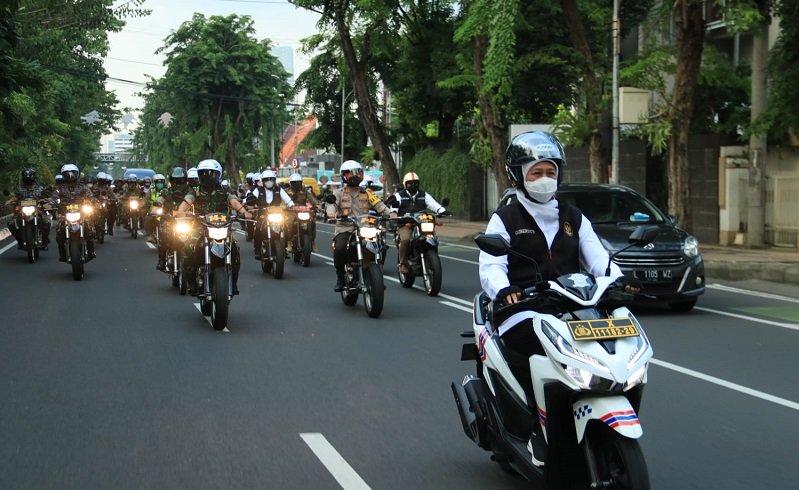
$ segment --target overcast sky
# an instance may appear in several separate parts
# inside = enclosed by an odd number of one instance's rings
[[[127,24],[120,33],[109,33],[110,50],[104,64],[109,77],[135,83],[128,83],[117,80],[110,80],[105,84],[109,90],[113,90],[120,101],[119,108],[128,107],[139,109],[143,107],[143,100],[134,94],[142,89],[141,85],[147,81],[146,74],[158,78],[166,71],[161,64],[164,56],[155,54],[169,33],[185,21],[189,20],[196,11],[208,16],[236,14],[249,16],[253,19],[257,38],[269,38],[274,45],[294,47],[294,64],[295,76],[308,67],[309,60],[299,53],[300,40],[316,32],[316,26],[319,16],[312,12],[294,7],[285,0],[146,0],[144,7],[152,10],[152,14],[142,18],[126,19]],[[117,0],[114,5],[118,5],[125,0]]]

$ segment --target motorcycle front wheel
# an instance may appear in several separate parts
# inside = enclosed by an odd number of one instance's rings
[[[341,292],[341,298],[343,303],[347,306],[354,306],[357,302],[358,297],[358,293],[357,289],[351,289],[350,287],[353,281],[349,274],[345,274],[345,283],[344,288]]]
[[[267,273],[271,273],[273,264],[269,252],[268,241],[264,240],[261,246],[261,264],[262,272]]]
[[[130,226],[131,238],[136,239],[137,239],[138,235],[138,224],[135,218],[131,218],[130,221]]]
[[[273,262],[272,270],[272,274],[275,279],[280,279],[283,277],[286,254],[286,250],[285,245],[282,240],[278,238],[279,239],[274,239],[272,246],[273,250],[273,254],[272,258]]]
[[[409,288],[413,287],[415,277],[412,266],[408,265],[408,273],[401,272],[400,268],[400,264],[401,263],[397,262],[397,269],[398,279],[400,283],[403,288]]]
[[[602,481],[611,481],[615,484],[611,488],[622,490],[650,490],[650,483],[647,466],[639,444],[637,440],[626,438],[605,424],[595,423],[588,427],[587,437],[590,442],[595,461],[598,477]]]
[[[84,271],[82,257],[82,245],[80,241],[76,240],[69,240],[69,251],[71,263],[73,279],[77,281],[83,279]]]
[[[301,250],[302,248],[301,257],[301,262],[302,266],[307,267],[309,266],[311,257],[312,249],[312,241],[310,235],[301,235]]]
[[[184,272],[185,268],[183,255],[182,253],[179,259],[179,268],[177,272],[179,279],[179,295],[186,295],[188,287],[188,282]]]
[[[213,269],[213,284],[211,312],[211,319],[213,327],[217,331],[222,330],[226,327],[228,318],[229,305],[228,288],[228,270],[223,266]]]
[[[366,288],[364,295],[364,303],[365,309],[369,317],[376,318],[381,314],[383,308],[385,287],[382,272],[379,266],[375,263],[370,263],[368,267],[364,272],[364,276]]]
[[[28,261],[30,263],[35,263],[37,249],[36,248],[36,231],[35,226],[31,225],[25,226],[24,237],[25,242]]]
[[[429,296],[437,296],[440,291],[442,282],[442,268],[440,258],[436,250],[429,250],[424,252],[423,258],[425,267],[425,272],[423,278],[424,286],[426,291]]]
[[[97,237],[97,241],[99,244],[103,244],[105,235],[104,231],[104,227],[101,225],[95,225],[95,233]]]

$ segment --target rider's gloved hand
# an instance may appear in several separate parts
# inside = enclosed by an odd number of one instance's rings
[[[626,292],[632,293],[639,292],[643,289],[643,285],[639,279],[634,277],[622,276],[616,280],[616,284],[620,287]]]
[[[325,196],[325,202],[329,204],[334,204],[336,203],[336,199],[335,195],[331,194],[329,194]]]
[[[438,213],[442,216],[452,216],[452,213],[450,211],[446,210],[440,213]]]
[[[522,291],[519,287],[514,285],[511,285],[498,291],[496,298],[503,301],[506,305],[515,304],[521,301],[522,297]]]

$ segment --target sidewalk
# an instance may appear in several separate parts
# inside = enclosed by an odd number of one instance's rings
[[[773,282],[799,285],[799,252],[793,249],[772,248],[750,249],[735,246],[705,245],[700,243],[700,250],[704,259],[706,277],[712,279],[738,281],[742,280],[757,279]],[[445,218],[437,229],[438,236],[445,241],[474,245],[473,238],[476,234],[485,230],[488,221],[468,221]]]

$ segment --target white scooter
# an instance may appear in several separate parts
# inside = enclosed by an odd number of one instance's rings
[[[467,375],[462,382],[451,385],[465,433],[480,447],[493,453],[492,458],[506,471],[518,473],[529,480],[544,481],[551,488],[650,489],[649,478],[644,457],[638,443],[642,430],[638,417],[649,362],[653,355],[652,348],[637,319],[623,304],[636,297],[615,287],[611,278],[575,273],[562,276],[553,281],[541,282],[525,290],[522,302],[510,307],[514,313],[532,317],[535,333],[545,353],[526,358],[505,347],[492,322],[494,315],[508,315],[507,307],[495,307],[485,293],[476,295],[474,302],[473,331],[460,334],[475,340],[464,345],[461,359],[476,361],[477,376]],[[475,240],[482,251],[495,256],[510,254],[524,256],[510,249],[508,242],[500,235],[479,235]],[[640,226],[630,235],[628,247],[645,245],[655,239],[657,228]]]

